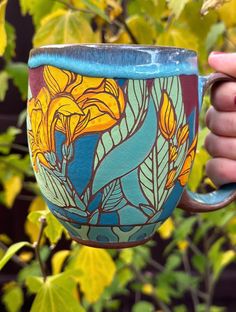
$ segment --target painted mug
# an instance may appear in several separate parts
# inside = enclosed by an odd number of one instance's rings
[[[196,52],[179,48],[135,45],[122,45],[94,44],[81,45],[77,44],[48,46],[31,50],[29,61],[29,92],[27,122],[29,146],[32,164],[38,184],[50,210],[66,228],[74,240],[86,245],[107,248],[117,248],[134,246],[144,243],[152,237],[156,230],[170,215],[177,205],[188,211],[206,211],[218,209],[226,205],[235,198],[235,185],[227,185],[212,193],[203,195],[188,192],[185,188],[196,151],[198,128],[198,118],[204,88],[218,80],[227,80],[231,78],[220,74],[213,74],[208,77],[199,77]]]

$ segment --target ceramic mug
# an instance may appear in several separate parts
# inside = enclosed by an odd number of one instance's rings
[[[218,80],[227,80],[231,78],[220,74],[213,74],[208,77],[199,77],[196,52],[179,48],[135,45],[122,45],[94,44],[82,45],[77,44],[48,46],[31,50],[29,61],[29,88],[27,124],[29,145],[32,164],[38,184],[50,210],[66,228],[73,239],[83,244],[97,247],[112,248],[129,247],[144,243],[152,237],[156,230],[170,215],[177,205],[188,211],[206,211],[218,209],[226,205],[235,198],[235,185],[228,185],[212,193],[203,195],[187,192],[185,188],[196,151],[199,113],[204,88]]]

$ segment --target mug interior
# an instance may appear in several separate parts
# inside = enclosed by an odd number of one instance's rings
[[[33,68],[44,65],[51,65],[60,68],[66,69],[82,75],[98,77],[117,78],[123,78],[144,79],[181,74],[197,74],[197,55],[195,51],[181,48],[163,46],[141,45],[107,44],[71,44],[67,45],[53,45],[45,46],[31,50],[29,60],[29,67]]]

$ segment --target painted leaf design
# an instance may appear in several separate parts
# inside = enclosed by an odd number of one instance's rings
[[[167,181],[165,187],[168,189],[172,188],[174,184],[175,181],[176,169],[175,167],[174,169],[170,170],[167,177]]]
[[[94,168],[95,169],[101,161],[114,147],[118,145],[124,141],[133,134],[140,125],[144,118],[146,114],[148,101],[148,89],[146,85],[148,83],[144,80],[129,80],[124,90],[124,94],[126,99],[126,107],[124,113],[124,117],[121,119],[119,124],[117,124],[108,131],[105,132],[101,137],[98,143],[96,153],[95,155]]]
[[[92,194],[94,194],[99,190],[112,181],[126,174],[139,166],[150,152],[156,140],[157,126],[157,116],[153,101],[150,101],[147,114],[142,124],[138,130],[131,136],[121,144],[115,147],[106,155],[97,168],[94,176],[92,188]],[[139,151],[138,153],[134,151]]]
[[[103,191],[102,202],[102,209],[105,211],[114,211],[120,209],[126,205],[127,203],[122,192],[120,183],[120,179],[118,179],[113,181],[109,184],[109,185],[105,187]]]
[[[151,202],[152,206],[156,209],[158,209],[158,204],[159,200],[158,193],[158,187],[156,178],[158,174],[157,161],[157,146],[155,145],[152,151],[142,164],[140,166],[139,176],[140,180],[141,187],[149,201]]]
[[[183,145],[181,144],[185,143],[189,136],[189,128],[188,124],[187,124],[183,126],[178,129],[177,136],[178,146]]]
[[[159,115],[159,127],[163,136],[168,140],[172,138],[176,130],[176,114],[173,106],[172,99],[171,99],[166,91],[163,91],[162,94],[161,105]]]
[[[171,162],[176,160],[177,156],[178,156],[177,151],[177,147],[174,145],[170,145],[169,154],[169,159]]]
[[[151,94],[153,101],[159,111],[162,110],[163,123],[164,121],[164,106],[165,104],[167,112],[169,109],[169,115],[175,116],[176,121],[173,127],[170,126],[171,131],[167,131],[168,129],[167,124],[164,123],[165,132],[163,127],[158,129],[157,141],[151,152],[145,160],[139,167],[140,183],[143,192],[150,203],[154,203],[154,196],[159,204],[155,206],[155,209],[158,205],[158,212],[167,199],[172,189],[181,170],[188,148],[188,139],[178,148],[177,135],[177,131],[181,126],[186,124],[186,119],[183,104],[180,81],[178,77],[169,77],[167,78],[158,78],[154,80],[154,82]],[[176,169],[175,180],[170,183],[171,173],[170,175],[171,170],[173,179],[173,169]],[[175,129],[175,133],[171,138],[171,143],[169,139],[172,130]],[[155,172],[154,165],[157,169],[157,173],[152,177],[152,172]],[[163,93],[164,92],[166,101],[164,105],[164,99]],[[162,117],[159,112],[159,118]],[[144,178],[144,171],[146,175]],[[159,120],[159,124],[162,122]]]
[[[188,180],[188,179],[193,162],[195,157],[197,140],[197,136],[196,135],[188,151],[187,156],[184,163],[180,173],[178,177],[178,181],[180,182],[181,186],[185,186]]]

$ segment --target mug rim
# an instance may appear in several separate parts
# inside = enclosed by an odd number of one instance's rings
[[[175,47],[148,45],[122,44],[106,44],[101,43],[95,44],[91,43],[87,44],[69,44],[49,45],[31,49],[28,64],[30,69],[36,68],[42,66],[49,65],[76,73],[81,75],[93,77],[143,79],[148,79],[166,76],[185,74],[189,75],[193,74],[198,75],[197,53],[196,51]]]
[[[197,51],[190,49],[179,47],[171,46],[159,45],[137,44],[129,44],[109,43],[75,43],[71,44],[53,44],[45,45],[33,48],[30,51],[30,57],[35,53],[39,52],[43,50],[59,50],[65,48],[69,49],[72,48],[89,48],[87,49],[95,48],[107,50],[120,50],[120,51],[128,49],[132,51],[143,50],[147,52],[149,51],[152,52],[156,52],[160,51],[165,52],[178,52],[185,53],[183,52],[194,54],[192,55],[197,55]]]

